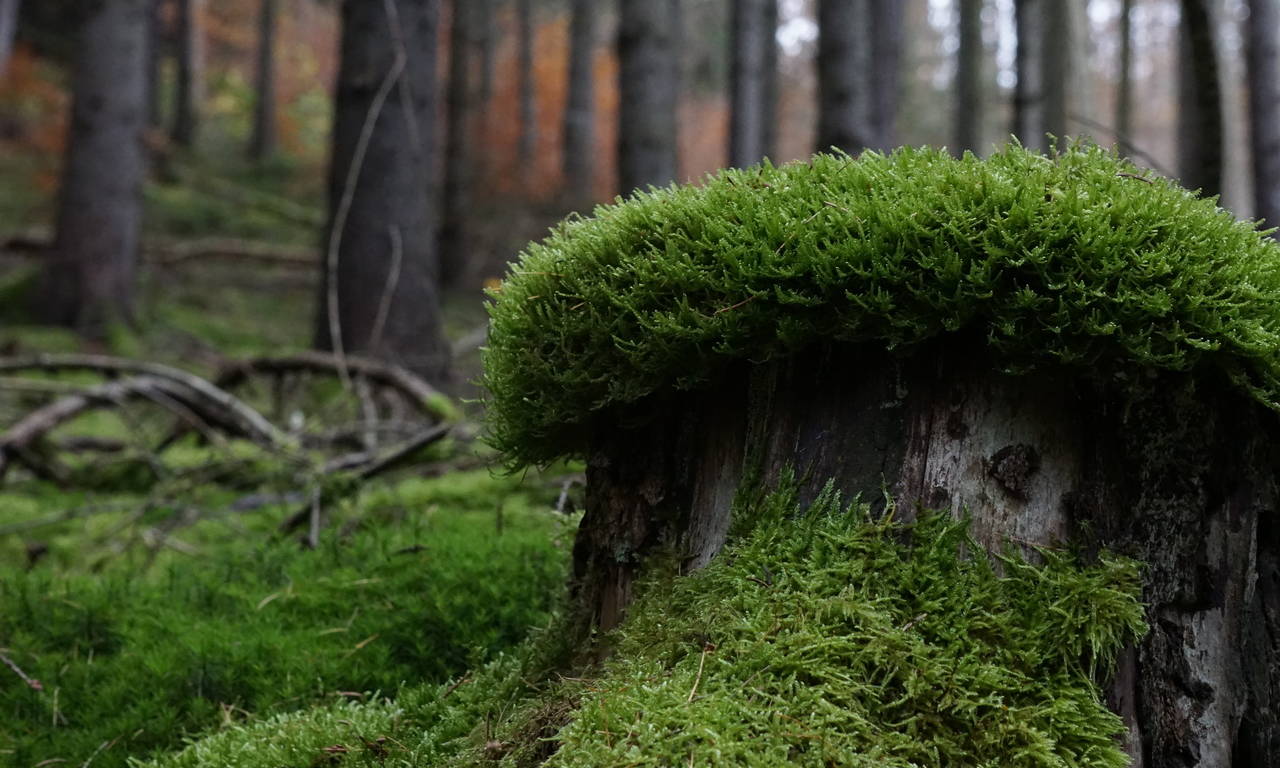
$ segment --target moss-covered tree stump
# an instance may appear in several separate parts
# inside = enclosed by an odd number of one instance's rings
[[[1139,766],[1280,766],[1280,511],[1277,507],[1280,387],[1280,248],[1247,223],[1096,148],[1083,147],[1048,158],[1014,148],[985,161],[930,151],[815,159],[810,164],[725,172],[701,186],[655,191],[567,224],[528,251],[496,297],[486,365],[494,441],[519,465],[578,455],[588,461],[587,511],[575,545],[576,595],[594,622],[607,629],[620,621],[641,563],[659,548],[676,555],[688,570],[705,566],[726,541],[737,500],[795,473],[803,495],[815,497],[828,482],[907,518],[923,507],[970,515],[977,540],[989,549],[1070,546],[1089,553],[1105,549],[1142,560],[1150,633],[1121,659],[1108,695],[1131,729],[1128,749]]]

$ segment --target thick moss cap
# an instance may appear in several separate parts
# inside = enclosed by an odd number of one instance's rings
[[[964,331],[984,338],[998,358],[1013,372],[1047,364],[1081,367],[1106,374],[1135,369],[1217,370],[1271,408],[1280,403],[1280,247],[1252,224],[1095,146],[1077,146],[1049,158],[1014,145],[986,160],[928,149],[901,149],[889,155],[817,156],[807,163],[723,171],[702,185],[653,190],[561,224],[545,241],[531,245],[490,299],[491,331],[484,360],[491,440],[518,465],[582,453],[592,415],[667,389],[693,388],[734,359],[769,360],[818,341],[874,342],[902,350],[940,335]]]

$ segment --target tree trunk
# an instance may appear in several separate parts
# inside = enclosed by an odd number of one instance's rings
[[[1222,190],[1223,158],[1223,109],[1214,38],[1213,18],[1208,0],[1181,0],[1182,20],[1180,26],[1178,128],[1179,162],[1178,172],[1183,185],[1206,196],[1219,195]]]
[[[819,105],[818,150],[825,151],[833,147],[855,155],[874,144],[868,106],[870,98],[866,73],[870,67],[871,51],[867,42],[866,27],[869,16],[865,0],[818,0],[819,43],[817,56]]]
[[[1071,134],[1068,114],[1071,101],[1071,91],[1070,82],[1073,64],[1073,27],[1070,0],[1043,0],[1044,6],[1043,39],[1041,46],[1043,53],[1042,73],[1043,112],[1043,131],[1061,140]]]
[[[522,184],[527,188],[531,181],[537,140],[536,87],[533,68],[534,64],[535,30],[533,0],[517,0],[518,30],[519,109],[520,129],[518,144],[518,166]]]
[[[903,23],[906,4],[898,0],[870,0],[870,19],[872,60],[870,89],[873,128],[875,136],[874,147],[883,152],[897,147],[896,122],[901,91],[901,63],[903,47]]]
[[[16,35],[18,15],[20,0],[0,0],[0,77],[4,77],[13,49]]]
[[[731,6],[731,17],[730,106],[729,165],[733,167],[747,167],[758,163],[765,155],[766,124],[771,117],[766,111],[767,48],[771,42],[767,25],[766,0],[734,0]]]
[[[342,5],[341,61],[338,77],[329,186],[330,212],[316,336],[319,348],[362,353],[401,364],[437,384],[446,381],[449,359],[441,331],[437,281],[438,271],[430,214],[430,181],[434,176],[434,144],[438,102],[435,59],[439,12],[439,0],[396,0],[389,6],[396,14],[388,19],[388,5],[381,2],[347,2]]]
[[[677,10],[672,4],[650,0],[621,0],[618,32],[619,84],[620,92],[618,150],[619,184],[623,193],[670,183],[677,176],[677,83],[679,74],[678,51],[673,41],[677,26],[670,11]]]
[[[495,61],[499,34],[497,29],[495,7],[498,0],[475,0],[478,16],[476,33],[478,53],[480,61],[477,101],[484,120],[488,120],[488,115],[491,105],[495,75]]]
[[[1114,133],[1117,145],[1122,153],[1130,154],[1134,147],[1132,140],[1132,123],[1133,35],[1132,28],[1133,0],[1121,0],[1119,34],[1120,40],[1120,57],[1118,65],[1118,82]]]
[[[982,0],[959,0],[959,43],[955,89],[956,95],[954,120],[955,140],[954,153],[961,154],[965,151],[981,151],[982,99],[983,86],[982,75],[983,43],[982,38]]]
[[[147,86],[147,102],[148,128],[162,130],[163,122],[161,92],[161,74],[166,38],[163,12],[166,0],[150,0],[148,27]]]
[[[276,100],[275,77],[275,38],[278,0],[261,0],[259,26],[257,73],[255,87],[256,94],[253,131],[249,148],[250,159],[256,162],[262,162],[276,151]]]
[[[444,163],[444,180],[441,205],[442,217],[439,234],[441,282],[444,287],[456,286],[466,278],[468,269],[469,236],[466,217],[469,209],[472,168],[470,129],[472,106],[472,85],[469,50],[474,38],[475,11],[473,0],[453,0],[449,42],[450,49],[447,88],[446,145]]]
[[[567,97],[563,122],[563,174],[569,200],[574,208],[579,208],[592,199],[595,164],[595,98],[594,65],[597,28],[597,0],[573,0],[570,27],[570,48]]]
[[[1015,56],[1016,83],[1013,100],[1013,121],[1012,132],[1025,147],[1041,151],[1046,150],[1044,103],[1044,0],[1015,0],[1016,51]]]
[[[1280,521],[1277,517],[1280,431],[1275,418],[1222,383],[1169,374],[1153,381],[1141,396],[1127,398],[1096,384],[1049,372],[1014,377],[1000,374],[981,342],[952,339],[903,358],[872,348],[835,346],[811,350],[784,361],[734,367],[703,391],[666,396],[598,426],[588,456],[587,510],[574,548],[575,594],[597,625],[610,628],[622,619],[639,565],[655,549],[676,553],[687,571],[704,566],[725,543],[735,494],[769,488],[790,472],[800,480],[802,498],[812,500],[830,479],[849,498],[859,493],[883,513],[888,490],[899,518],[910,520],[921,506],[969,516],[976,541],[997,553],[1010,541],[1032,558],[1036,547],[1070,543],[1088,554],[1103,549],[1142,559],[1151,633],[1123,657],[1108,692],[1113,706],[1127,723],[1136,767],[1280,766]]]
[[[1268,227],[1280,226],[1280,38],[1280,11],[1275,0],[1251,0],[1249,18],[1244,24],[1243,36],[1246,43],[1249,109],[1249,123],[1251,132],[1252,166],[1254,180],[1255,218],[1263,219]]]
[[[200,106],[203,100],[204,55],[202,31],[200,27],[200,16],[203,0],[177,0],[177,44],[176,48],[177,66],[175,86],[174,122],[171,135],[174,142],[188,148],[194,144],[198,129]]]
[[[72,81],[72,116],[62,180],[54,246],[45,265],[34,308],[36,315],[51,323],[73,327],[91,336],[103,336],[112,322],[131,319],[142,210],[141,196],[146,164],[143,139],[147,114],[147,76],[150,0],[105,0],[86,6]]]

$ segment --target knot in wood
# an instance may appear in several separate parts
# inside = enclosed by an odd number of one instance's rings
[[[1020,500],[1026,500],[1030,478],[1040,469],[1041,459],[1039,452],[1031,445],[1019,443],[1005,446],[992,455],[987,462],[987,473],[1010,495]]]

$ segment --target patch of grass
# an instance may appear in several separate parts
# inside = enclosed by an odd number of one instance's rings
[[[118,526],[143,510],[114,497],[118,510],[39,532],[60,553],[27,571],[16,569],[22,557],[6,558],[0,570],[0,648],[46,688],[42,694],[29,689],[6,669],[0,669],[0,761],[25,766],[57,758],[80,764],[105,743],[92,765],[100,768],[175,746],[185,736],[329,702],[394,693],[403,685],[445,680],[522,641],[531,627],[545,624],[564,587],[566,519],[551,510],[559,484],[490,475],[480,471],[370,488],[347,508],[334,510],[318,551],[304,551],[291,541],[273,541],[270,531],[291,508],[279,505],[247,513],[218,513],[182,531],[182,551],[162,548],[152,560],[144,539],[126,555],[107,556],[124,545]],[[20,494],[9,491],[0,525],[47,512],[48,496],[10,505]],[[168,510],[154,510],[156,529],[134,519],[134,531],[160,530]],[[95,574],[67,562],[76,553],[97,563]],[[319,709],[362,723],[344,704]],[[5,549],[21,548],[22,542],[4,541]]]
[[[584,451],[588,425],[596,414],[663,391],[696,387],[734,360],[766,361],[819,342],[872,343],[903,352],[938,335],[963,333],[984,341],[1010,373],[1050,364],[1113,380],[1155,369],[1222,373],[1265,404],[1280,408],[1280,245],[1208,200],[1139,169],[1105,149],[1080,144],[1049,158],[1014,146],[985,159],[930,149],[901,149],[889,155],[815,156],[811,162],[720,172],[701,185],[652,190],[562,224],[549,238],[528,248],[493,297],[485,377],[493,443],[517,464],[534,464]]]

